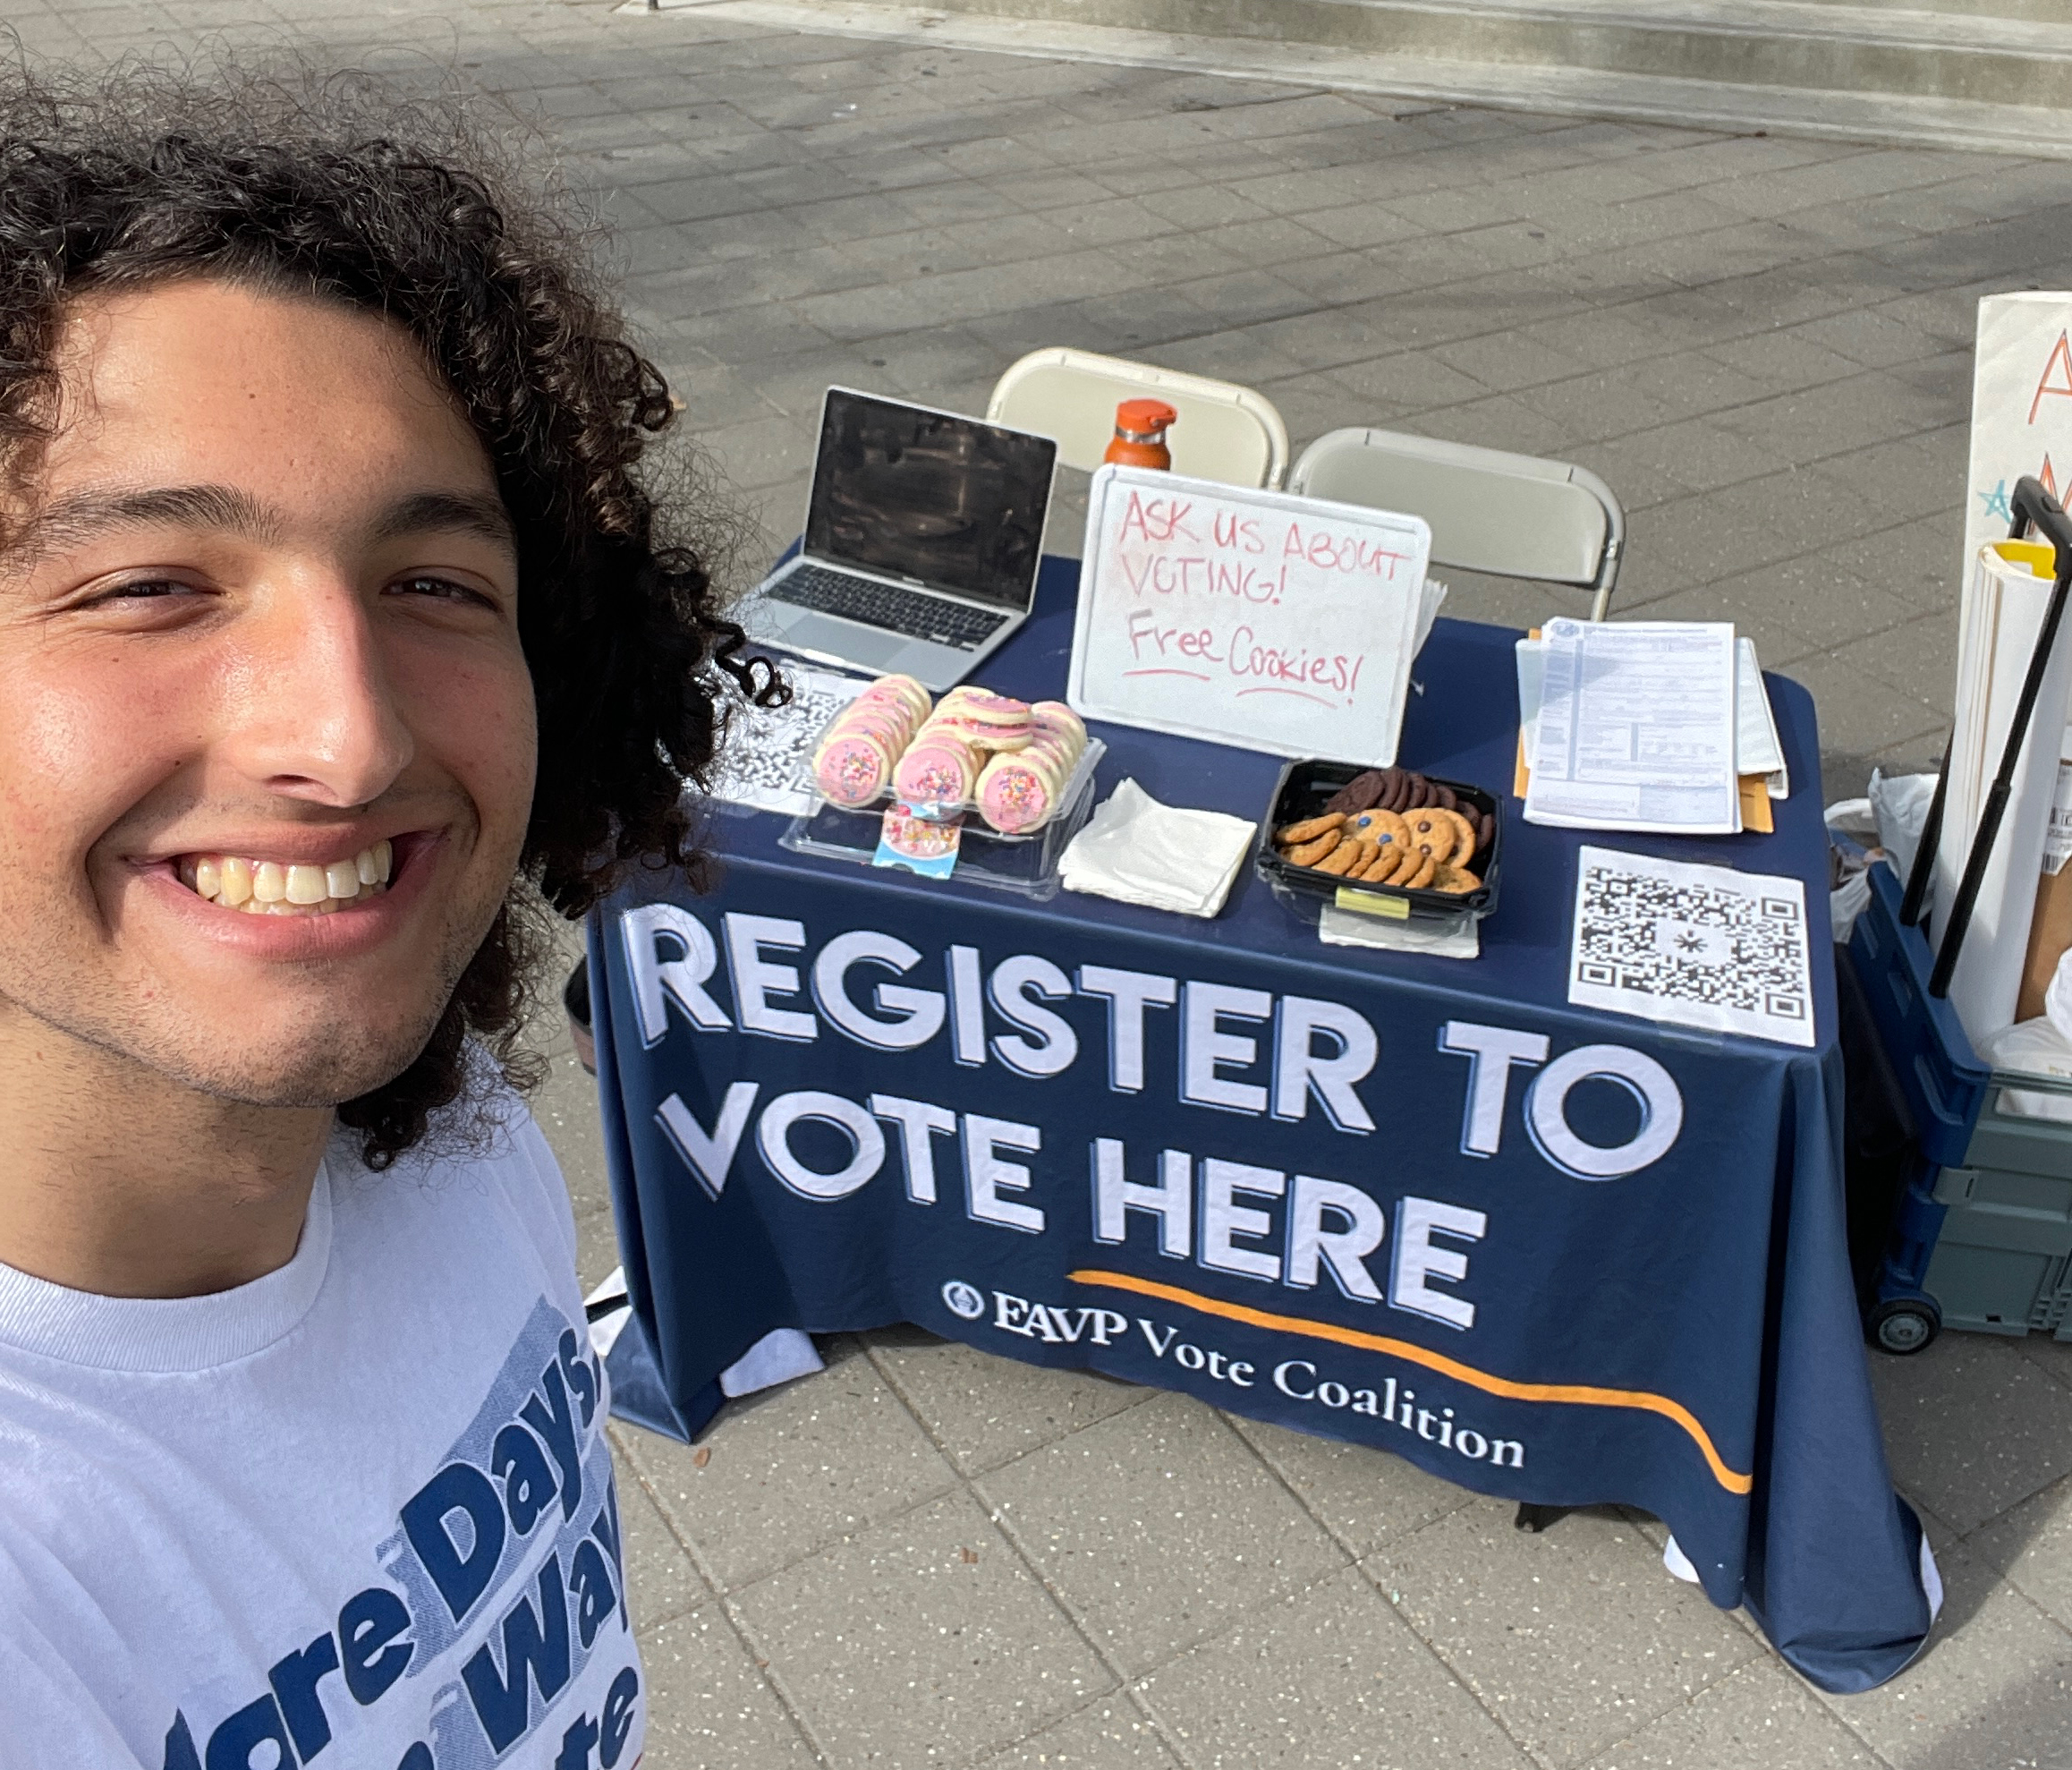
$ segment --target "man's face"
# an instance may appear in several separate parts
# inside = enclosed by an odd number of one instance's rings
[[[332,1105],[390,1080],[420,1051],[513,880],[532,795],[536,737],[531,685],[516,632],[516,554],[485,451],[399,328],[364,314],[201,282],[82,298],[71,311],[56,359],[64,393],[58,431],[6,516],[0,565],[0,1034],[52,1028],[208,1093],[266,1105]]]

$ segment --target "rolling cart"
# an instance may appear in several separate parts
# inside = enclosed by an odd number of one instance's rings
[[[2072,1099],[2072,1083],[1995,1071],[1978,1059],[1947,996],[2072,584],[2072,522],[2034,478],[2022,479],[2012,499],[2017,539],[2033,525],[2055,549],[2054,591],[1940,949],[1931,950],[1922,914],[1940,833],[1949,770],[1948,752],[1905,892],[1889,866],[1871,868],[1872,895],[1845,951],[1842,1036],[1849,1076],[1847,1169],[1852,1243],[1867,1335],[1886,1352],[1906,1355],[1923,1349],[1944,1326],[2017,1336],[2041,1329],[2072,1341],[2072,1123],[2008,1111],[2008,1092]]]

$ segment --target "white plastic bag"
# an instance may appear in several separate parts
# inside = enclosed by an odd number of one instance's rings
[[[1903,884],[1908,879],[1938,779],[1933,773],[1888,778],[1874,770],[1868,788],[1869,801],[1880,841]]]
[[[2014,1024],[1983,1041],[1982,1053],[1995,1069],[2050,1076],[2072,1083],[2072,1042],[2053,1023],[2054,1017],[2049,1015]],[[2009,1115],[2072,1122],[2072,1097],[2005,1087],[1999,1093],[1998,1111]],[[2055,996],[2064,975],[2062,966],[2051,988]]]
[[[1835,944],[1847,944],[1852,934],[1855,921],[1867,905],[1871,893],[1865,853],[1876,854],[1877,830],[1869,798],[1858,798],[1834,803],[1826,808],[1822,818],[1830,838],[1830,919]]]
[[[1830,894],[1830,915],[1834,941],[1838,945],[1847,944],[1852,935],[1855,921],[1867,906],[1871,898],[1871,886],[1868,869],[1855,873]]]
[[[1823,813],[1823,822],[1830,831],[1847,836],[1866,848],[1876,846],[1878,839],[1878,826],[1868,797],[1839,801],[1829,805]]]

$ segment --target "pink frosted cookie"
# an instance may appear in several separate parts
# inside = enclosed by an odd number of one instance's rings
[[[1067,704],[1060,702],[1045,701],[1033,703],[1031,708],[1032,718],[1040,732],[1055,735],[1067,740],[1073,746],[1075,753],[1085,746],[1087,736],[1084,724]]]
[[[904,708],[913,722],[917,724],[927,718],[932,708],[931,700],[923,685],[910,676],[894,674],[879,677],[873,681],[859,698],[891,699]]]
[[[833,804],[852,807],[868,804],[883,792],[892,770],[888,749],[869,733],[836,733],[822,746],[814,762],[814,781],[824,796]]]
[[[977,797],[980,813],[989,824],[1006,834],[1017,834],[1038,827],[1049,819],[1058,795],[1059,783],[1056,769],[1044,758],[1032,758],[1025,753],[996,755],[988,763],[978,782]]]
[[[932,725],[922,732],[900,759],[894,776],[897,796],[912,806],[960,804],[969,802],[978,770],[976,759],[969,745]]]
[[[974,689],[953,690],[928,723],[948,728],[978,748],[995,752],[1010,752],[1024,748],[1036,731],[1028,703]]]
[[[829,737],[845,735],[868,735],[879,740],[891,755],[896,757],[906,746],[915,733],[913,725],[898,707],[880,703],[862,706],[853,706],[838,718],[829,729]]]
[[[853,709],[876,709],[883,711],[902,720],[911,728],[916,727],[928,717],[932,709],[927,695],[907,678],[883,678],[863,690],[851,704]]]

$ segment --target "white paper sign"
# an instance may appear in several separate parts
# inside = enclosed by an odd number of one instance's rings
[[[1580,849],[1567,1000],[1575,1005],[1810,1048],[1816,1042],[1805,888],[1799,880],[1585,846]]]
[[[1979,302],[1965,540],[1957,586],[1968,582],[1983,544],[2008,538],[2011,521],[2010,498],[2018,478],[2034,475],[2061,503],[2072,493],[2072,293],[2025,292],[1986,296]]]
[[[814,745],[829,720],[867,685],[867,679],[795,666],[785,673],[793,693],[790,702],[769,709],[736,702],[721,744],[708,797],[755,809],[801,816],[817,809],[820,802],[811,778],[811,761]]]
[[[1430,528],[1421,518],[1134,468],[1102,467],[1092,481],[1067,700],[1083,715],[1280,754],[1387,765],[1394,762],[1430,551]]]

